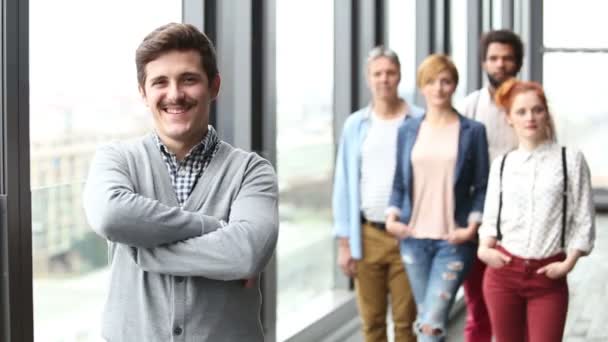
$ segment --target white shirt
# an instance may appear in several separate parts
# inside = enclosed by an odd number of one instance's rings
[[[511,253],[519,257],[539,259],[552,256],[562,251],[561,245],[563,200],[563,176],[561,146],[552,142],[546,142],[530,152],[520,148],[508,154],[505,161],[502,181],[503,195],[503,203],[501,217],[502,246]],[[595,238],[595,215],[593,202],[589,168],[582,153],[567,147],[566,154],[568,181],[567,199],[568,203],[565,246],[567,250],[579,250],[586,254],[592,250]],[[483,222],[479,232],[480,238],[496,237],[497,233],[496,228],[499,197],[499,174],[502,155],[492,163],[485,202]]]
[[[389,120],[380,119],[374,112],[371,116],[370,126],[362,146],[361,157],[361,176],[360,180],[361,192],[361,209],[366,219],[376,222],[385,222],[385,211],[387,207],[392,189],[394,175],[396,163],[397,145],[397,136],[399,127],[404,121],[405,116],[402,115],[397,118]]]
[[[493,161],[496,157],[514,149],[518,146],[518,140],[513,129],[508,123],[505,112],[501,108],[497,107],[490,94],[489,89],[486,87],[469,94],[457,108],[460,113],[469,118],[483,123],[486,128],[490,160]]]

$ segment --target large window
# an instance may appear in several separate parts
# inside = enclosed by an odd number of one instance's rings
[[[30,0],[30,109],[32,216],[35,341],[98,341],[102,310],[109,281],[106,242],[95,235],[87,225],[82,210],[82,189],[96,145],[114,139],[120,139],[140,135],[149,130],[151,119],[138,94],[134,59],[135,49],[148,32],[164,23],[181,21],[181,1],[114,0],[94,1],[60,0]]]
[[[544,1],[544,29],[543,83],[547,91],[550,108],[555,116],[558,136],[560,143],[579,148],[583,151],[589,163],[594,187],[608,188],[608,160],[605,153],[606,137],[608,130],[608,99],[605,95],[605,85],[604,80],[608,79],[608,39],[605,33],[608,29],[608,23],[602,16],[608,9],[608,3],[603,1],[585,0],[575,2],[564,0]],[[567,25],[564,25],[564,18],[567,18]]]
[[[408,102],[413,103],[416,89],[416,71],[417,67],[416,62],[416,1],[410,0],[406,1],[400,0],[389,0],[387,13],[388,19],[388,47],[395,51],[400,58],[402,77],[399,87],[399,93]]]
[[[333,290],[333,274],[335,265],[331,213],[331,195],[334,159],[333,116],[333,91],[334,5],[332,1],[321,0],[299,1],[277,0],[276,7],[277,142],[277,165],[280,193],[280,231],[277,252],[278,267],[277,302],[277,333],[280,340],[306,326],[319,308],[327,305],[326,296]]]

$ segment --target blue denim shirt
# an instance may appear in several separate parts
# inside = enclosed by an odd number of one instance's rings
[[[362,255],[361,236],[361,221],[360,215],[361,207],[360,186],[361,164],[361,148],[369,128],[371,112],[371,105],[359,110],[348,117],[344,124],[336,160],[333,193],[333,204],[334,236],[348,238],[353,259],[361,259]],[[421,108],[408,104],[411,113],[405,117],[405,122],[410,121],[410,117],[420,117],[424,112]]]
[[[485,128],[482,124],[458,114],[460,122],[457,158],[455,169],[454,186],[455,211],[454,215],[456,223],[459,227],[466,227],[470,221],[481,222],[489,171],[488,143]],[[390,202],[390,207],[400,208],[400,221],[407,224],[411,218],[412,206],[413,174],[411,160],[411,153],[417,138],[420,126],[425,116],[422,116],[408,121],[401,126],[398,133],[397,163]]]

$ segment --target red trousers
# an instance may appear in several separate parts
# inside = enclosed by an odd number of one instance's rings
[[[482,287],[484,275],[487,266],[475,256],[475,260],[463,284],[464,289],[467,314],[464,330],[465,342],[491,342],[492,338],[492,329],[486,303],[482,291]]]
[[[557,280],[551,279],[543,274],[535,274],[539,268],[550,263],[565,260],[564,252],[546,259],[525,259],[514,256],[499,247],[505,253],[510,255],[512,259],[510,263],[499,269],[488,268],[485,273],[483,285],[483,291],[489,312],[494,334],[497,342],[513,342],[517,341],[538,342],[558,342],[562,341],[568,306],[568,287],[566,277]]]

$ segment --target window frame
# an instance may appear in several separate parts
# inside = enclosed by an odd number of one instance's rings
[[[3,340],[13,342],[33,342],[33,304],[31,220],[31,206],[29,168],[29,62],[29,0],[3,0],[1,5],[2,15],[1,29],[2,33],[1,75],[2,130],[0,134],[2,142],[1,163],[1,191],[2,217],[0,223],[0,241],[2,277],[0,288],[2,293],[1,327],[0,336]]]

